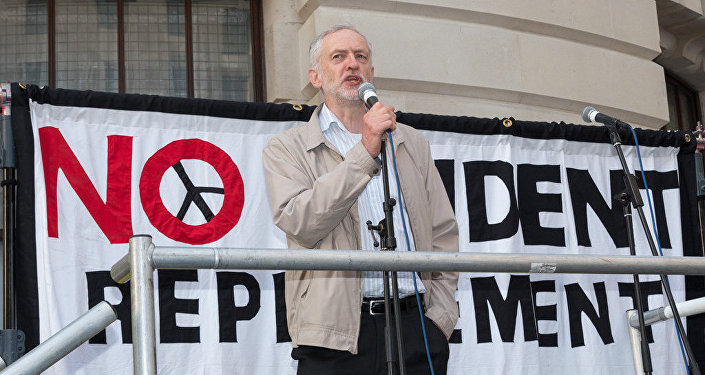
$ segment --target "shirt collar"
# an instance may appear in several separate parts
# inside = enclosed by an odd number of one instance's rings
[[[318,113],[318,122],[321,127],[321,132],[325,133],[333,124],[340,124],[340,121],[325,103],[322,104],[321,112]]]
[[[319,123],[322,132],[326,132],[329,129],[332,122],[337,122],[339,121],[336,117],[330,110],[324,102],[320,111],[318,115]]]
[[[322,133],[326,133],[332,125],[336,126],[348,134],[355,136],[355,134],[351,133],[337,117],[327,106],[324,102],[321,109],[318,115],[319,123]]]

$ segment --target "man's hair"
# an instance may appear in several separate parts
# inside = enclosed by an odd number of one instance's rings
[[[322,42],[325,37],[335,32],[342,30],[350,30],[361,36],[367,43],[369,50],[369,60],[371,63],[372,53],[372,46],[368,39],[353,26],[349,24],[337,24],[319,34],[312,42],[309,49],[310,67],[317,71],[320,71],[320,63]]]

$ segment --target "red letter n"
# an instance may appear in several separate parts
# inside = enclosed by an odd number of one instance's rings
[[[132,234],[131,217],[131,175],[132,137],[115,135],[108,136],[107,183],[106,202],[102,200],[95,187],[59,130],[54,127],[44,127],[39,129],[39,133],[46,189],[48,237],[58,238],[57,183],[58,169],[62,170],[67,180],[99,227],[111,243],[127,243],[129,238]]]

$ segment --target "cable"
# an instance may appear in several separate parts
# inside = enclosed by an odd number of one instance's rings
[[[404,206],[402,196],[400,189],[400,181],[397,168],[395,151],[391,131],[387,130],[390,146],[391,144],[391,151],[394,171],[397,189],[399,208],[401,214],[402,224],[404,231],[405,239],[407,247],[407,251],[411,251],[410,241],[403,208]],[[418,309],[420,317],[422,331],[428,363],[431,371],[431,375],[435,375],[430,354],[424,319],[423,311],[415,275],[415,272],[412,278],[413,282]]]
[[[629,126],[631,132],[635,142],[640,169],[643,182],[646,193],[654,233],[660,257],[664,255],[663,254],[657,228],[649,190],[640,152],[640,149],[636,134],[633,128]],[[676,331],[687,374],[690,374],[689,366],[682,339],[682,338],[678,329]],[[668,279],[668,275],[664,275],[666,284],[670,289],[670,283]],[[676,324],[674,320],[674,325]]]

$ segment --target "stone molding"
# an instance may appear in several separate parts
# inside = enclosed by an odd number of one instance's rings
[[[703,12],[704,5],[698,6],[697,2],[690,1],[656,0],[661,40],[660,44],[662,52],[654,61],[662,65],[670,72],[700,92],[705,91],[705,16]]]

